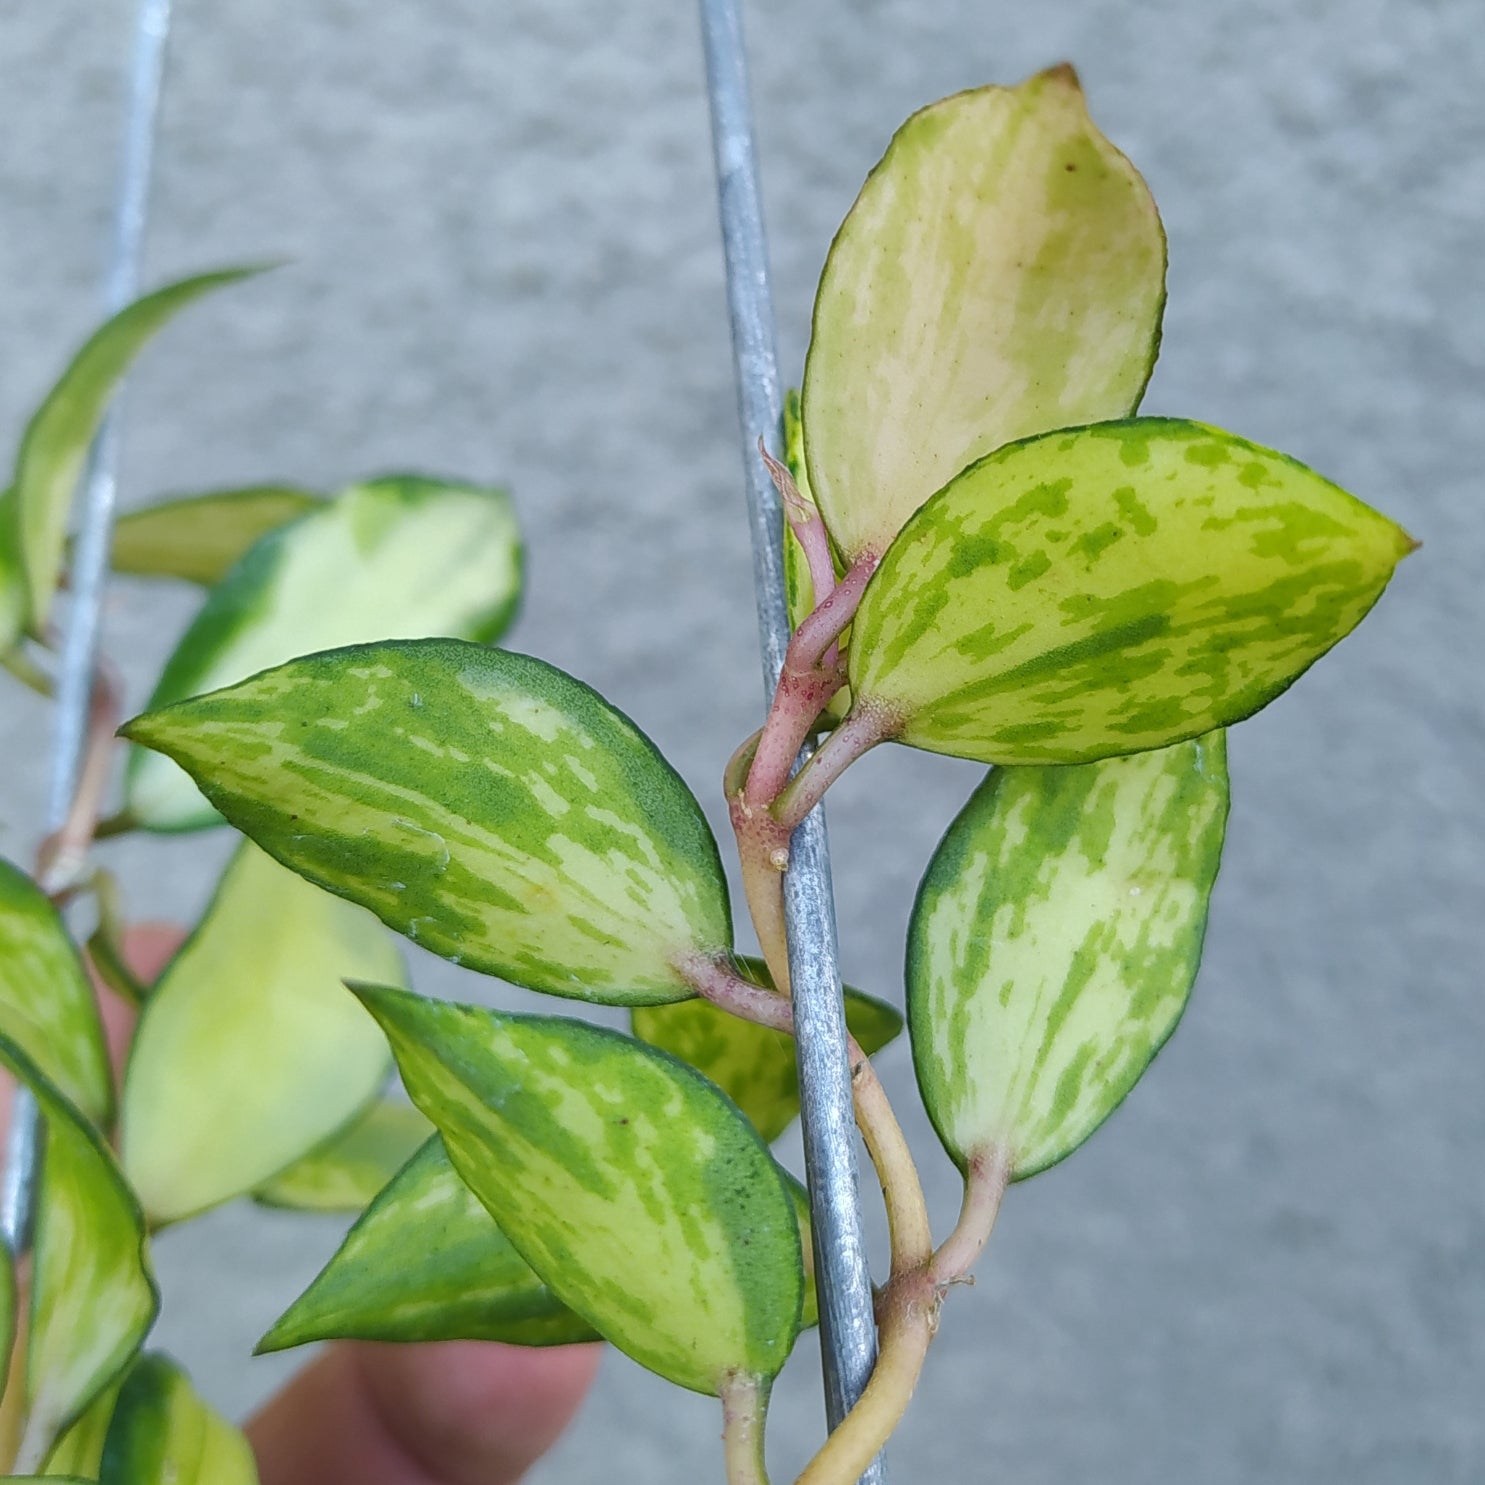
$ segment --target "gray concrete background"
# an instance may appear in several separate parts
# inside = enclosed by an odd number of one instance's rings
[[[756,0],[748,13],[785,366],[801,366],[814,281],[831,234],[898,121],[928,99],[1068,58],[1080,66],[1097,120],[1148,174],[1171,234],[1171,305],[1148,410],[1198,416],[1291,451],[1386,510],[1426,541],[1363,630],[1232,742],[1236,808],[1201,981],[1184,1027],[1125,1109],[1066,1165],[1013,1192],[978,1288],[956,1295],[894,1458],[896,1479],[1043,1482],[1474,1482],[1485,1478],[1485,1236],[1480,872],[1485,860],[1478,591],[1485,552],[1479,488],[1485,190],[1484,32],[1473,0],[1075,0],[1039,7],[928,0]],[[361,473],[412,466],[509,482],[529,532],[531,591],[514,643],[579,673],[649,729],[725,824],[714,786],[723,758],[759,716],[758,675],[697,26],[687,3],[359,6],[341,0],[180,0],[147,276],[283,253],[294,265],[192,311],[146,359],[131,398],[127,499],[278,476],[329,487]],[[8,0],[1,10],[0,417],[7,442],[70,348],[92,324],[117,151],[127,0]],[[233,1207],[160,1243],[169,1307],[161,1332],[224,1407],[245,1412],[294,1362],[247,1360],[250,1344],[334,1246],[335,1226]],[[904,919],[917,874],[978,770],[882,749],[842,786],[832,816],[847,974],[896,999]],[[533,1477],[539,1484],[720,1479],[714,1406],[666,1388],[615,1355],[575,1430]],[[35,838],[46,735],[44,711],[12,689],[3,696],[2,850],[24,857]],[[193,913],[225,842],[112,847],[139,915]],[[108,622],[137,698],[190,609],[189,595],[120,584]],[[780,1383],[772,1439],[776,1478],[789,1479],[821,1426],[811,1340]],[[938,1225],[952,1222],[955,1181],[915,1105],[905,1046],[882,1063],[921,1155]],[[525,1000],[417,956],[419,984],[438,993]]]

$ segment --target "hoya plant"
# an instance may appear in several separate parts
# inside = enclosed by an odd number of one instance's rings
[[[169,503],[129,519],[119,534],[120,566],[214,584],[143,714],[128,723],[124,802],[106,828],[182,832],[227,822],[246,836],[202,922],[148,994],[121,1090],[113,1087],[81,965],[51,899],[91,889],[101,905],[94,961],[127,991],[109,885],[81,870],[61,886],[7,873],[5,1019],[0,1054],[35,1090],[49,1129],[20,1399],[24,1469],[131,1483],[187,1434],[212,1441],[169,1479],[252,1479],[247,1451],[166,1359],[139,1355],[155,1309],[147,1234],[233,1197],[361,1210],[341,1248],[262,1340],[268,1350],[334,1337],[495,1339],[538,1347],[600,1336],[675,1385],[721,1399],[727,1479],[761,1485],[769,1390],[815,1308],[808,1196],[769,1151],[798,1109],[781,896],[793,829],[864,752],[890,742],[991,765],[929,862],[910,915],[905,973],[907,1022],[923,1105],[965,1187],[958,1225],[934,1234],[911,1151],[870,1061],[902,1025],[888,1000],[844,990],[857,1120],[884,1195],[892,1252],[878,1289],[879,1361],[864,1394],[799,1477],[810,1485],[854,1482],[903,1416],[951,1288],[974,1268],[1008,1187],[1063,1160],[1109,1118],[1174,1029],[1193,987],[1229,804],[1224,730],[1268,704],[1362,619],[1414,543],[1392,522],[1293,459],[1193,420],[1136,416],[1160,338],[1166,242],[1145,182],[1090,121],[1075,75],[1067,67],[931,104],[901,127],[830,246],[800,390],[767,461],[785,500],[793,636],[772,707],[726,765],[724,784],[758,956],[739,943],[719,850],[697,798],[634,721],[575,677],[494,643],[513,606],[520,561],[507,507],[492,491],[408,479],[356,485],[332,501],[275,488]],[[77,465],[27,477],[28,436],[11,501],[12,662],[27,674],[65,548],[58,508]],[[569,1015],[520,1015],[418,997],[376,921],[468,969],[565,1000],[628,1008],[628,1033]],[[67,458],[83,447],[102,394],[72,412]],[[139,306],[101,332],[121,367]],[[381,1096],[389,1054],[416,1111]],[[204,1090],[218,1090],[231,1115],[201,1126]]]

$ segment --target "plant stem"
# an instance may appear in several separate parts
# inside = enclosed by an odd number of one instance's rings
[[[720,1389],[724,1420],[723,1427],[724,1453],[728,1485],[768,1485],[764,1453],[764,1424],[767,1408],[767,1390],[756,1377],[734,1373],[726,1379]]]
[[[941,1299],[939,1290],[921,1270],[904,1283],[888,1286],[880,1330],[880,1351],[870,1381],[853,1408],[829,1437],[796,1481],[796,1485],[853,1485],[890,1438],[912,1398],[929,1346],[937,1327]]]
[[[33,661],[23,649],[18,647],[0,657],[0,665],[30,689],[45,698],[50,699],[55,696],[55,687],[51,675]]]
[[[761,434],[758,441],[758,450],[781,497],[787,523],[804,553],[810,571],[813,593],[816,603],[835,586],[835,571],[824,524],[812,504],[802,496],[787,465],[770,455]]]
[[[940,1287],[968,1280],[970,1270],[984,1248],[993,1228],[1012,1173],[1009,1155],[997,1147],[989,1147],[971,1156],[966,1172],[962,1210],[955,1229],[933,1257],[930,1271]]]
[[[856,1119],[882,1188],[891,1237],[891,1271],[893,1280],[927,1269],[933,1250],[925,1199],[911,1152],[884,1090],[867,1056],[853,1037],[848,1039]],[[737,1017],[792,1035],[794,1012],[786,996],[743,979],[727,966],[704,956],[691,956],[676,967],[702,997]]]
[[[829,787],[847,767],[879,743],[893,735],[894,722],[890,714],[879,708],[857,707],[829,736],[824,743],[773,801],[772,812],[779,825],[791,832],[820,801]]]

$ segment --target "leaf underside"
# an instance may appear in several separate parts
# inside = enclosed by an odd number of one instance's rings
[[[908,1009],[915,1066],[927,1110],[950,1155],[962,1167],[993,1152],[1009,1159],[1013,1178],[1027,1177],[1059,1161],[1085,1140],[1121,1102],[1174,1028],[1185,1006],[1199,965],[1210,893],[1217,873],[1228,805],[1225,738],[1220,731],[1170,748],[1071,768],[996,768],[952,824],[925,874],[913,912],[907,954]]]

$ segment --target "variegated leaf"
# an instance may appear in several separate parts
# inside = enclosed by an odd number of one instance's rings
[[[915,1063],[927,1110],[952,1158],[963,1168],[992,1152],[1008,1161],[1013,1178],[1027,1177],[1066,1157],[1119,1105],[1169,1035],[1185,1007],[1200,960],[1209,897],[1218,867],[1228,806],[1225,735],[1216,732],[1174,747],[1072,768],[996,768],[952,825],[924,876],[911,921],[907,959],[908,1009]]]
[[[342,984],[343,977],[371,975],[401,983],[403,972],[398,946],[369,915],[309,884],[245,841],[229,865],[203,921],[165,969],[144,1007],[129,1059],[121,1104],[122,1164],[149,1215],[156,1223],[177,1220],[252,1190],[326,1140],[359,1114],[378,1093],[391,1070],[382,1037]]]
[[[227,687],[298,655],[377,639],[444,635],[485,642],[498,638],[513,615],[521,587],[521,546],[510,503],[504,492],[407,476],[383,479],[352,487],[337,498],[261,539],[213,591],[167,663],[150,702],[152,708]],[[181,770],[163,756],[133,750],[126,775],[126,813],[136,823],[159,830],[193,829],[221,822]]]
[[[144,1217],[135,1198],[97,1131],[10,1038],[0,1035],[0,1062],[32,1091],[45,1124],[45,1151],[35,1220],[25,1386],[28,1416],[22,1454],[29,1462],[43,1458],[55,1440],[121,1372],[141,1344],[158,1310],[158,1295],[148,1258]]]
[[[1047,429],[1124,416],[1135,410],[1155,361],[1164,296],[1165,240],[1155,207],[1141,176],[1090,122],[1076,75],[1065,65],[1037,75],[1016,88],[988,87],[958,94],[921,110],[899,130],[833,242],[818,290],[803,389],[803,419],[811,480],[833,539],[849,562],[870,551],[880,556],[914,510],[968,464],[1001,445]]]
[[[1380,596],[1397,562],[1415,545],[1395,524],[1288,457],[1200,424],[1171,419],[1138,419],[1057,432],[1000,449],[963,473],[911,518],[867,587],[855,623],[849,666],[858,711],[878,718],[883,734],[920,748],[995,763],[1073,763],[1157,747],[1240,720],[1263,707],[1355,626]]]
[[[255,1190],[254,1197],[265,1205],[315,1211],[362,1211],[386,1186],[432,1133],[432,1125],[410,1104],[388,1099],[372,1105],[363,1116]]]
[[[12,1039],[94,1123],[104,1127],[111,1119],[114,1099],[113,1080],[96,1002],[77,948],[55,906],[29,877],[0,858],[0,1033]]]
[[[778,1138],[799,1112],[800,1097],[794,1040],[791,1036],[735,1017],[700,998],[665,1006],[636,1008],[631,1012],[634,1035],[692,1065],[732,1098],[768,1143]],[[902,1016],[888,1004],[847,986],[844,992],[847,1027],[869,1056],[890,1042],[902,1028]],[[755,983],[773,989],[766,966],[760,959],[740,959],[739,968]]]
[[[26,627],[28,612],[28,595],[20,554],[19,513],[14,487],[9,487],[0,492],[0,657],[10,654],[20,642]]]
[[[292,486],[263,485],[178,498],[122,514],[114,527],[111,564],[114,571],[139,576],[176,578],[205,586],[217,584],[259,538],[322,505],[321,496]]]
[[[627,1354],[678,1385],[713,1394],[734,1374],[770,1379],[783,1365],[799,1328],[802,1297],[800,1242],[790,1192],[761,1139],[731,1103],[695,1071],[627,1036],[569,1019],[505,1015],[362,985],[358,992],[386,1030],[410,1095],[439,1128],[453,1165],[519,1252],[557,1297]]]
[[[126,735],[181,762],[225,816],[298,873],[370,909],[424,947],[459,963],[548,993],[620,1004],[660,1003],[692,994],[676,963],[690,954],[726,952],[731,946],[730,910],[716,843],[694,797],[646,737],[588,687],[542,662],[520,655],[442,640],[371,645],[301,659],[221,693],[141,717],[124,729]]]
[[[435,1133],[372,1202],[321,1273],[259,1343],[258,1352],[275,1351],[324,1339],[349,1338],[385,1341],[486,1340],[541,1346],[597,1339],[597,1332],[558,1300],[521,1257],[451,1165],[441,1139]]]
[[[136,300],[105,323],[83,345],[27,425],[18,452],[14,478],[22,564],[28,591],[28,627],[37,632],[44,626],[58,580],[71,501],[86,454],[113,393],[138,352],[177,312],[202,295],[258,272],[258,267],[212,272],[179,281]]]
[[[124,1378],[121,1374],[96,1396],[86,1409],[60,1436],[43,1461],[41,1467],[43,1475],[98,1481],[106,1437]]]
[[[98,1485],[258,1485],[258,1472],[252,1451],[244,1434],[209,1406],[197,1393],[182,1370],[161,1354],[147,1354],[136,1363],[122,1385],[105,1441]]]
[[[786,608],[791,630],[795,628],[812,612],[817,600],[805,551],[786,520],[783,543]],[[783,414],[784,449],[783,459],[802,498],[813,508],[814,502],[805,461],[799,394],[792,389],[786,396]]]

